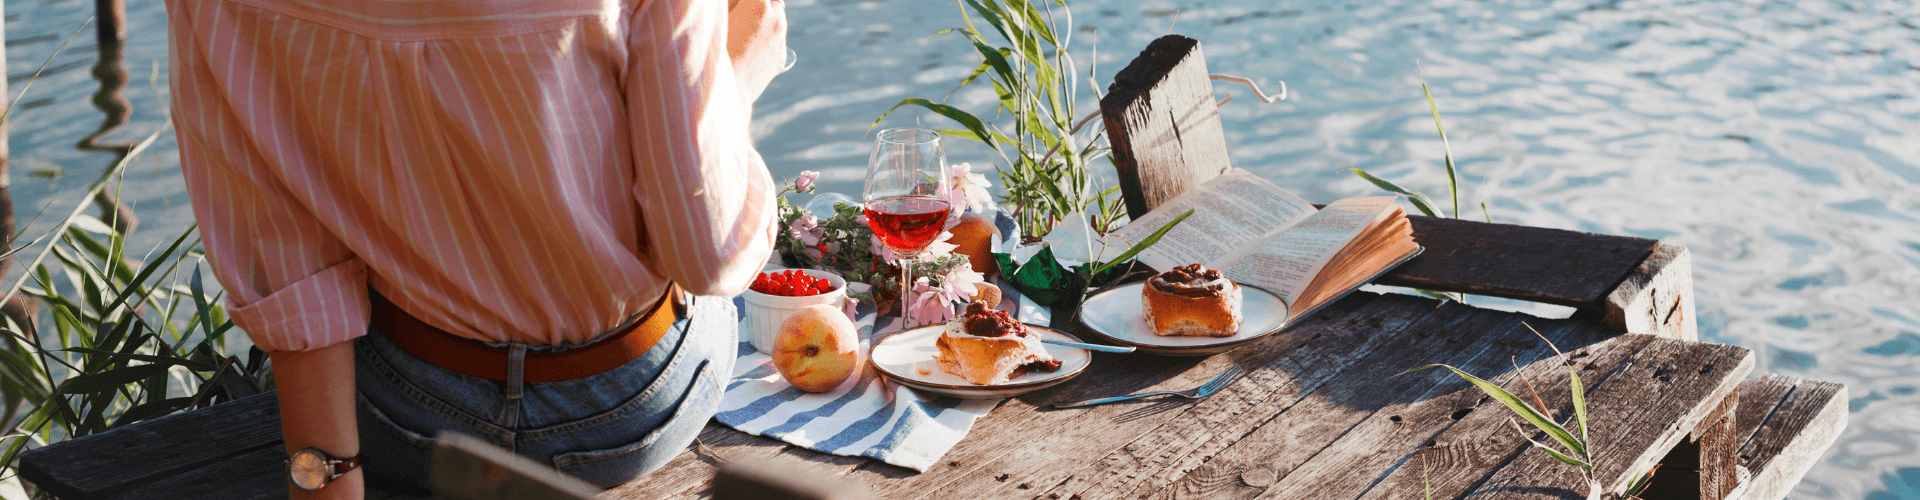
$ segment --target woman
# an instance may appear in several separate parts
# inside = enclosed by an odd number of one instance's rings
[[[200,226],[234,322],[273,358],[295,498],[359,498],[364,479],[423,488],[427,445],[441,429],[468,433],[603,486],[617,485],[653,469],[684,449],[714,410],[735,349],[731,296],[743,290],[772,251],[775,188],[747,133],[752,104],[785,60],[785,14],[778,0],[447,0],[169,0],[171,86],[183,168]]]

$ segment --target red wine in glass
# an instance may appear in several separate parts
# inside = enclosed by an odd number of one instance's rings
[[[931,197],[910,195],[880,198],[866,203],[864,213],[875,234],[888,249],[903,255],[914,255],[924,250],[943,230],[951,208],[946,200]]]

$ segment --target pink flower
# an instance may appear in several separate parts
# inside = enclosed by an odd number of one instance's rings
[[[908,316],[916,325],[926,325],[943,323],[952,318],[952,305],[946,298],[943,290],[929,285],[926,278],[915,279],[914,287],[911,294],[912,299],[908,311]]]
[[[970,163],[961,163],[950,167],[950,187],[947,198],[953,209],[951,218],[956,218],[967,209],[978,213],[989,198],[988,188],[990,184],[984,175],[971,173]]]
[[[957,244],[949,243],[952,233],[943,231],[923,252],[921,256],[931,258],[945,256],[950,254],[957,248]],[[950,218],[948,222],[949,229],[953,224],[957,223],[957,219]]]
[[[811,192],[814,184],[820,174],[816,171],[802,171],[794,182],[795,191],[803,193]]]
[[[985,279],[983,274],[972,270],[970,263],[964,261],[949,270],[941,280],[946,300],[953,304],[965,304],[973,299],[978,293],[975,283],[984,283]]]
[[[884,245],[877,236],[870,236],[870,252],[877,257],[888,263],[897,263],[901,258]]]
[[[824,235],[824,230],[818,227],[818,218],[808,213],[795,219],[788,228],[789,236],[802,242],[807,246],[811,247],[819,244],[821,239]]]

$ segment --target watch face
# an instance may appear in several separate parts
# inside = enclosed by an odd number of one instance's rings
[[[325,457],[315,450],[311,449],[304,449],[297,452],[289,458],[288,472],[291,480],[295,486],[305,490],[315,490],[323,486],[331,479]]]

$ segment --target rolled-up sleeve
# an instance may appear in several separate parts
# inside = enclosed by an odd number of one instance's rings
[[[771,254],[776,213],[772,178],[749,137],[750,104],[742,102],[726,48],[727,2],[715,0],[652,0],[645,3],[632,15],[626,81],[636,165],[634,194],[644,216],[652,267],[696,294],[725,296],[741,293]]]
[[[257,144],[274,139],[275,130],[247,126],[271,121],[253,119],[271,110],[237,108],[228,92],[259,91],[254,88],[236,88],[234,82],[248,80],[244,75],[218,74],[214,68],[248,68],[225,59],[246,57],[242,51],[213,55],[196,33],[219,32],[224,26],[193,26],[193,15],[170,16],[170,84],[173,92],[172,116],[176,129],[183,173],[213,271],[225,290],[232,319],[260,348],[271,351],[306,351],[341,343],[365,333],[369,315],[366,265],[312,214],[313,199],[304,199],[287,185],[302,177],[297,169],[326,167],[288,162],[285,157],[270,160]],[[194,8],[186,2],[170,2],[169,8]],[[218,16],[205,22],[220,23]]]

